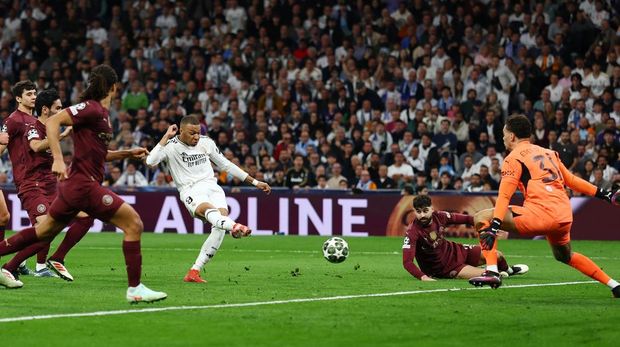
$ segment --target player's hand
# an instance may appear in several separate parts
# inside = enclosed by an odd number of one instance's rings
[[[175,136],[178,130],[178,128],[176,124],[174,124],[169,126],[164,136],[168,139],[169,139]]]
[[[491,250],[496,242],[497,234],[501,225],[502,221],[495,217],[489,226],[479,230],[479,237],[481,248],[484,250]]]
[[[267,194],[270,194],[271,192],[271,187],[267,183],[259,181],[259,182],[256,186],[257,188],[261,190]]]
[[[52,173],[56,176],[59,181],[62,181],[68,178],[68,175],[66,165],[63,160],[54,160],[52,166]]]
[[[4,132],[1,132],[0,135],[0,145],[8,145],[9,141],[9,137],[8,133]]]
[[[139,147],[141,148],[134,148],[130,150],[130,158],[135,159],[141,160],[147,157],[149,153],[149,151],[145,148]]]
[[[423,276],[419,279],[422,281],[435,281],[437,280],[433,278],[426,275]]]
[[[620,190],[605,190],[601,188],[598,188],[595,197],[605,201],[614,205],[620,205]]]
[[[72,126],[67,126],[64,131],[59,135],[59,139],[61,140],[70,135],[72,131]]]

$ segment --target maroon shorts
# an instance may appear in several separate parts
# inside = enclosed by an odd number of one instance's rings
[[[93,218],[99,219],[105,222],[109,221],[124,202],[117,194],[102,186],[97,182],[85,179],[80,179],[73,178],[58,183],[58,196],[53,202],[49,210],[49,215],[56,220],[68,223],[76,216],[79,211],[83,211]]]
[[[18,196],[22,202],[22,206],[27,212],[29,218],[32,225],[35,225],[37,217],[47,214],[51,204],[57,196],[57,185],[55,181],[47,184],[37,184],[36,186],[30,187],[19,193]]]
[[[465,245],[459,244],[459,247],[457,247],[457,252],[455,252],[451,258],[447,263],[442,271],[434,276],[438,278],[455,278],[462,269],[467,265],[475,267],[479,266],[481,255],[481,247],[476,245]]]

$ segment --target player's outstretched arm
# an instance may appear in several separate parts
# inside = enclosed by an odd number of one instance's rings
[[[245,183],[253,185],[267,194],[271,194],[271,187],[265,182],[259,181],[254,178],[248,174],[245,180],[244,181]]]
[[[35,152],[43,152],[49,150],[49,142],[47,138],[41,140],[38,133],[32,126],[28,133],[29,147]],[[72,126],[68,126],[59,136],[60,140],[62,140],[68,136],[69,136],[72,130]],[[35,133],[33,138],[31,136],[33,129]]]
[[[73,120],[66,108],[46,120],[46,129],[48,145],[54,159],[52,166],[52,171],[61,181],[67,178],[66,166],[64,162],[60,144],[60,126],[73,126]]]
[[[596,197],[609,203],[612,203],[616,205],[620,204],[618,200],[620,197],[617,190],[612,191],[599,188],[587,181],[581,178],[574,175],[560,162],[560,170],[562,174],[564,181],[565,185],[574,190],[583,194]]]
[[[105,161],[111,161],[122,160],[128,158],[133,159],[142,160],[150,153],[146,148],[138,147],[139,148],[134,148],[127,150],[118,150],[116,151],[108,150]]]
[[[166,132],[162,137],[158,144],[152,149],[151,153],[147,156],[146,160],[146,164],[151,167],[158,165],[165,157],[165,153],[163,147],[167,144],[169,140],[175,136],[178,130],[178,126],[173,124],[169,126]]]

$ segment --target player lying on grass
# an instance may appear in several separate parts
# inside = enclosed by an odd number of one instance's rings
[[[186,116],[181,119],[179,135],[175,136],[178,129],[176,125],[171,125],[160,141],[146,158],[147,165],[153,167],[164,161],[168,163],[172,177],[179,192],[181,199],[192,216],[209,222],[212,226],[210,235],[204,243],[194,264],[185,276],[184,281],[189,282],[206,283],[200,276],[200,271],[215,254],[221,245],[226,231],[229,231],[234,238],[250,235],[251,231],[247,226],[237,223],[228,217],[228,207],[223,189],[217,183],[211,162],[215,163],[220,169],[229,173],[240,180],[253,185],[268,194],[272,191],[267,183],[258,181],[224,157],[212,139],[200,135],[200,124],[196,116]]]
[[[447,225],[462,224],[473,225],[474,220],[473,216],[455,213],[450,213],[442,211],[434,211],[431,199],[428,195],[418,195],[412,200],[416,219],[412,222],[407,231],[403,246],[403,265],[408,272],[415,277],[423,281],[434,281],[434,278],[451,278],[468,279],[482,274],[484,269],[477,267],[485,264],[485,259],[481,255],[481,247],[465,245],[446,240],[444,236],[444,231]],[[504,257],[499,252],[498,257],[498,265],[504,276],[509,276],[523,274],[529,270],[528,266],[523,264],[511,266],[508,265]],[[414,258],[418,261],[419,269],[413,262]]]
[[[503,130],[503,141],[510,154],[506,157],[502,166],[499,192],[495,208],[481,211],[475,215],[475,225],[480,234],[480,241],[487,264],[484,274],[471,278],[470,283],[476,286],[488,285],[494,288],[501,286],[496,236],[499,229],[530,236],[545,235],[551,247],[554,257],[559,261],[569,265],[612,289],[613,296],[620,298],[620,284],[609,276],[589,258],[572,250],[570,239],[570,232],[573,219],[570,201],[565,190],[565,186],[582,193],[599,198],[607,202],[617,204],[619,196],[618,191],[613,192],[600,189],[588,182],[572,174],[562,163],[557,152],[531,144],[529,140],[532,133],[530,120],[521,114],[509,118]],[[509,202],[518,187],[524,195],[524,206],[509,206]]]

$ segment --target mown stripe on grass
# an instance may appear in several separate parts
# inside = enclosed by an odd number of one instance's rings
[[[13,317],[1,318],[0,323],[5,323],[23,321],[69,318],[107,316],[141,313],[163,312],[168,311],[195,310],[248,307],[272,305],[326,301],[349,300],[354,299],[378,297],[385,297],[411,295],[444,292],[449,292],[490,289],[489,287],[477,288],[449,288],[426,290],[406,291],[382,293],[361,294],[313,298],[304,298],[281,300],[225,304],[219,304],[196,306],[178,306],[151,308],[120,310],[57,314]],[[507,289],[574,285],[599,283],[595,281],[575,281],[573,282],[540,283],[506,286],[500,287],[500,289]]]

